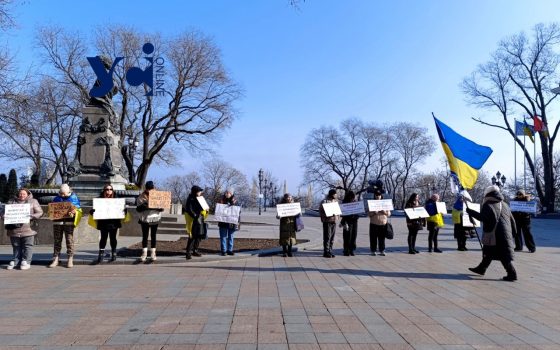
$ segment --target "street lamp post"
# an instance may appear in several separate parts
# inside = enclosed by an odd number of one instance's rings
[[[502,189],[505,185],[506,179],[505,175],[501,174],[500,171],[496,171],[498,172],[491,178],[492,184],[497,186],[501,189],[499,190],[502,191]]]
[[[258,173],[259,187],[259,196],[258,200],[259,210],[259,215],[261,215],[261,208],[262,186],[263,176],[263,172],[262,168],[261,168]]]
[[[267,196],[267,185],[268,179],[266,178],[264,178],[264,212],[266,212]]]
[[[276,197],[277,189],[278,191],[276,184],[273,189],[273,190],[272,194],[273,206],[276,205]]]

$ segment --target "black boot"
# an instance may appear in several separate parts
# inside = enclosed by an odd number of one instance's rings
[[[290,244],[288,245],[288,249],[287,253],[288,257],[292,257],[293,256],[292,251],[292,244]]]
[[[110,262],[113,262],[117,260],[116,250],[114,248],[111,252],[111,255]]]
[[[480,265],[478,266],[474,268],[469,268],[470,271],[480,275],[484,275],[485,273],[485,269],[483,268]]]
[[[507,275],[503,277],[503,280],[512,282],[517,280],[517,274],[515,269],[512,263],[510,262],[502,262],[503,265],[506,270],[507,274]]]
[[[104,254],[104,250],[99,250],[98,257],[96,263],[97,264],[102,264],[103,262]]]
[[[283,252],[282,256],[285,257],[289,256],[288,255],[288,250],[287,245],[282,245]]]

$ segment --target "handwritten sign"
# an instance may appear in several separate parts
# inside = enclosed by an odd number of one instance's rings
[[[510,203],[510,207],[512,212],[522,212],[531,213],[535,214],[537,211],[537,205],[536,201],[511,201]]]
[[[426,218],[430,216],[427,212],[424,207],[416,207],[414,208],[408,208],[404,209],[406,216],[410,219]]]
[[[210,207],[209,206],[207,202],[203,196],[198,196],[196,198],[201,206],[203,210],[209,210]]]
[[[125,198],[93,198],[93,209],[95,210],[93,216],[94,220],[115,219],[123,219],[125,216],[124,210],[125,208]]]
[[[57,202],[55,203],[49,203],[48,205],[48,209],[49,219],[52,220],[57,220],[67,218],[72,218],[71,214],[70,216],[70,211],[74,210],[74,206],[69,202]]]
[[[341,210],[339,205],[338,202],[329,202],[327,203],[323,203],[322,205],[324,210],[327,217],[329,217],[337,215],[342,215]]]
[[[276,207],[277,211],[277,215],[280,217],[284,217],[295,216],[299,214],[301,214],[301,206],[299,202],[295,203],[291,203],[279,204]]]
[[[379,211],[386,210],[392,211],[394,209],[392,200],[390,199],[383,199],[381,200],[368,200],[368,206],[369,212],[375,212]]]
[[[480,221],[474,218],[471,218],[467,212],[465,207],[463,210],[462,220],[463,222],[463,227],[480,227]],[[476,203],[468,202],[466,202],[466,207],[479,213],[480,213],[480,204]]]
[[[4,221],[4,225],[13,224],[28,224],[30,221],[30,206],[29,202],[24,204],[8,204],[5,206]]]
[[[214,216],[217,222],[223,222],[233,224],[239,224],[240,213],[241,207],[232,205],[221,204],[217,203]]]
[[[340,204],[340,206],[341,212],[343,216],[348,215],[355,215],[365,213],[364,202],[360,200],[360,201],[353,202],[349,203],[344,203]]]
[[[149,192],[149,196],[148,207],[154,209],[158,208],[169,209],[171,206],[171,192],[165,191],[158,191],[152,190]]]
[[[444,202],[436,202],[436,204],[437,212],[441,214],[447,214],[447,210],[446,203]]]

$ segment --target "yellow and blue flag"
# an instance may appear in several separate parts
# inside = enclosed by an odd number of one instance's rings
[[[435,123],[442,146],[448,160],[452,176],[456,178],[464,189],[471,189],[477,181],[478,176],[478,172],[492,153],[492,149],[486,146],[482,146],[464,137],[456,132],[445,124],[440,121],[434,116]]]

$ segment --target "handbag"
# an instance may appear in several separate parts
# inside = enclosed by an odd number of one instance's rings
[[[300,215],[298,215],[297,217],[296,215],[295,222],[296,232],[299,232],[303,230],[304,228],[304,224],[302,219]]]
[[[394,238],[394,232],[393,227],[390,221],[386,224],[386,228],[385,237],[386,239],[391,240]]]

